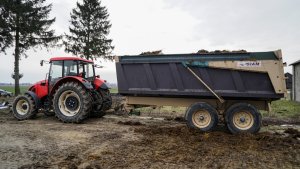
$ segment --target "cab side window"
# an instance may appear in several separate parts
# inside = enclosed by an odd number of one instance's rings
[[[61,78],[62,76],[62,68],[63,62],[61,61],[52,61],[50,75],[52,79],[54,79]]]

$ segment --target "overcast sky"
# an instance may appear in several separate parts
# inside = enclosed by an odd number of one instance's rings
[[[290,0],[192,0],[102,0],[102,4],[108,8],[112,25],[111,32],[109,37],[113,39],[114,51],[114,55],[134,55],[146,51],[159,50],[163,50],[163,53],[190,53],[195,52],[201,49],[212,50],[221,49],[233,50],[244,49],[248,51],[270,51],[282,49],[283,53],[284,61],[289,64],[300,59],[300,1]],[[39,61],[43,59],[48,59],[54,56],[72,56],[64,52],[63,48],[54,48],[49,51],[38,49],[28,51],[29,59],[22,58],[20,65],[20,71],[25,76],[21,79],[21,83],[28,82],[32,83],[39,80],[44,79],[48,69],[48,64],[40,68]],[[48,0],[45,2],[53,4],[51,16],[57,18],[52,28],[55,29],[57,34],[61,34],[68,31],[69,22],[71,9],[76,6],[76,0]],[[7,52],[7,56],[0,52],[0,82],[13,82],[12,78],[14,58],[12,55],[13,48]],[[105,67],[96,71],[103,78],[110,82],[117,82],[116,77],[114,63],[110,62],[101,62]],[[285,71],[292,72],[289,66]]]

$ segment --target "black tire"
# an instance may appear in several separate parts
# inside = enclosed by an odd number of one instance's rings
[[[85,88],[79,84],[75,82],[66,82],[66,83],[60,86],[54,95],[53,104],[55,115],[58,119],[66,123],[79,123],[86,119],[91,109],[92,101],[89,91]]]
[[[202,131],[207,132],[205,131],[210,131],[214,129],[218,123],[218,114],[216,110],[210,105],[206,103],[202,102],[198,102],[193,104],[187,109],[185,117],[187,122],[187,126],[190,128],[193,128]],[[198,119],[198,117],[200,118],[202,119]]]
[[[103,104],[101,109],[103,112],[110,109],[112,105],[112,99],[109,89],[99,89],[99,93],[101,94],[103,100]]]
[[[90,117],[94,117],[99,118],[103,117],[105,114],[106,113],[102,111],[103,105],[103,98],[100,92],[96,91],[92,91],[93,104],[93,105],[92,109],[90,113]]]
[[[102,105],[100,110],[92,110],[91,115],[93,117],[101,118],[102,117],[106,115],[106,112],[105,111],[110,109],[112,104],[112,99],[109,89],[98,89],[98,93],[101,95],[102,99]]]
[[[25,120],[34,118],[37,113],[38,112],[33,99],[31,96],[27,95],[22,95],[18,96],[14,99],[12,107],[12,112],[14,117],[19,120]]]
[[[229,107],[225,112],[225,122],[229,130],[232,134],[243,133],[256,133],[260,130],[261,126],[261,115],[259,111],[252,105],[247,103],[236,103]]]

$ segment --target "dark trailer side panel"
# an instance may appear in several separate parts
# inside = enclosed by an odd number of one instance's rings
[[[260,61],[267,60],[277,60],[276,56],[271,52],[262,52],[258,53],[242,53],[238,54],[234,53],[228,54],[209,54],[204,55],[196,54],[168,55],[134,56],[120,56],[119,60],[116,64],[118,87],[119,93],[123,95],[134,96],[148,96],[171,97],[211,98],[215,96],[189,72],[184,65],[184,63],[188,63],[197,62],[197,66],[193,65],[190,68],[209,86],[219,95],[225,99],[248,99],[275,100],[281,98],[285,94],[277,93],[275,91],[273,85],[267,72],[260,72],[211,67],[209,66],[211,62],[220,61],[233,61],[256,60]]]

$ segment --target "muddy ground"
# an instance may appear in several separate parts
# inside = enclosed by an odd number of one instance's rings
[[[60,122],[54,117],[47,117],[42,114],[38,115],[36,119],[24,121],[16,121],[8,111],[0,111],[0,168],[300,168],[300,139],[299,126],[290,124],[281,126],[272,124],[263,127],[260,133],[255,135],[248,134],[232,135],[228,132],[224,126],[219,126],[217,130],[209,133],[203,133],[188,129],[182,120],[165,120],[161,118],[153,118],[132,116],[128,117],[112,115],[108,115],[100,119],[88,119],[82,124],[65,124]]]

